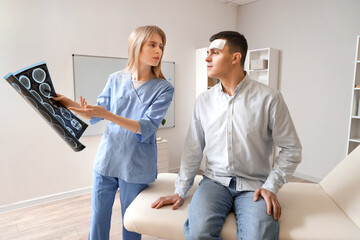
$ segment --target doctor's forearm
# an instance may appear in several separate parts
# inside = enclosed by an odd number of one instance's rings
[[[108,120],[122,127],[135,133],[139,131],[140,129],[140,125],[138,121],[122,117],[114,114],[108,111],[104,117],[104,119]]]

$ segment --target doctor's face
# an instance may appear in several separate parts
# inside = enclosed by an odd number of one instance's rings
[[[149,66],[157,66],[159,63],[163,53],[163,48],[164,48],[161,36],[157,34],[153,34],[144,44],[140,52],[140,63]]]

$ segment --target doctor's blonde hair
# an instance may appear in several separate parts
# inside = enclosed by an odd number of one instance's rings
[[[140,26],[133,31],[129,37],[128,42],[128,62],[126,70],[127,70],[133,73],[138,71],[139,63],[139,58],[142,47],[147,40],[154,34],[158,34],[162,39],[163,45],[165,48],[166,40],[166,36],[164,32],[159,27],[155,26]],[[154,75],[158,78],[166,79],[165,78],[161,71],[161,64],[163,53],[160,58],[159,64],[156,67],[152,66],[151,69]],[[164,53],[164,47],[163,50]]]

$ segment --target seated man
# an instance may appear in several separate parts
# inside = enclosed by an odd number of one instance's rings
[[[244,63],[247,51],[247,42],[244,36],[238,32],[226,31],[211,36],[206,60],[209,77],[218,78],[221,82],[197,98],[191,124],[186,139],[182,157],[180,170],[175,185],[175,194],[167,197],[161,197],[152,204],[152,208],[159,208],[167,204],[173,204],[172,209],[176,209],[183,204],[185,197],[192,184],[201,162],[204,148],[206,152],[206,167],[203,178],[198,187],[191,201],[188,220],[184,223],[184,232],[187,239],[218,239],[224,222],[228,213],[234,211],[237,223],[237,239],[278,239],[279,233],[279,225],[278,220],[281,214],[281,207],[276,196],[277,192],[292,174],[301,160],[301,145],[289,112],[280,92],[251,79],[244,69]],[[274,144],[282,150],[277,155],[273,167],[270,161]]]

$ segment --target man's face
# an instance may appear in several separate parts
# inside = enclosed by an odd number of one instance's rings
[[[231,53],[230,53],[227,45],[225,43],[225,46],[221,49],[214,47],[209,46],[211,47],[208,49],[208,55],[205,60],[207,63],[207,67],[208,77],[221,79],[221,78],[227,74],[232,66],[232,61],[233,57]]]

